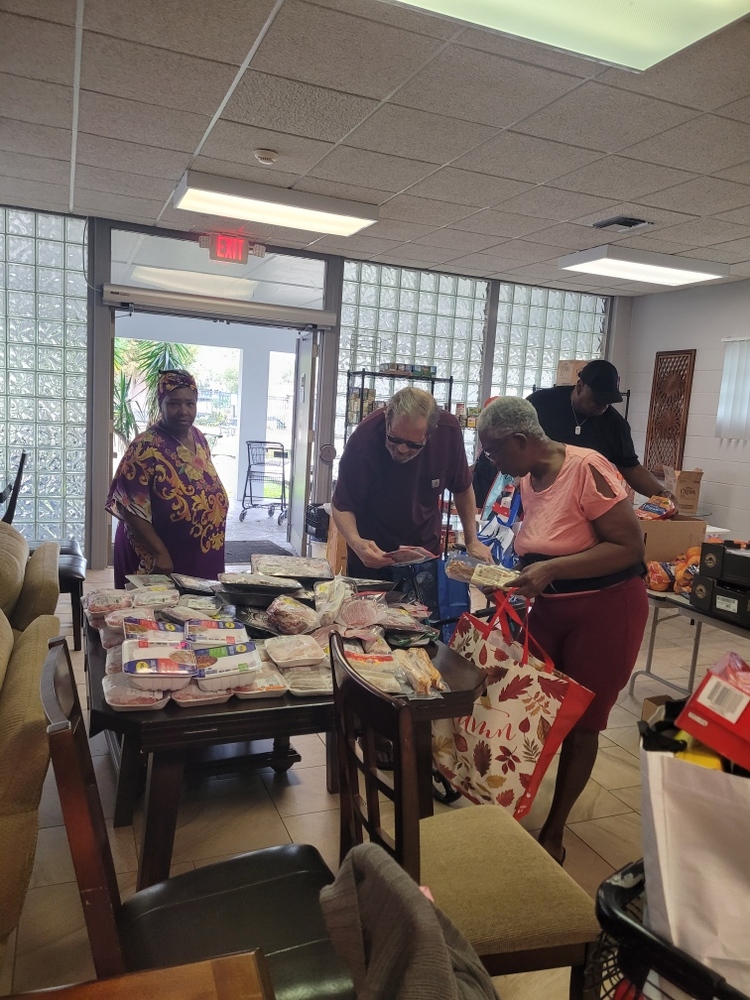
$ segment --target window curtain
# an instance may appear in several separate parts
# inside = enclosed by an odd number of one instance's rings
[[[718,408],[715,436],[733,439],[750,439],[750,339],[725,340],[723,369]]]

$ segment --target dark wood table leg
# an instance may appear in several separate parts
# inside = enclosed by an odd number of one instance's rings
[[[326,763],[326,781],[327,791],[332,794],[338,794],[340,791],[340,782],[338,756],[337,739],[335,732],[326,732],[325,737]]]
[[[161,752],[151,754],[148,761],[146,788],[144,800],[144,813],[137,886],[138,891],[169,877],[184,769],[184,754],[178,753]]]
[[[431,725],[429,721],[414,722],[415,751],[419,786],[419,817],[423,818],[433,815],[432,770],[432,758]]]
[[[106,730],[107,740],[117,772],[117,781],[113,827],[132,825],[134,808],[141,789],[142,769],[141,755],[137,739],[130,737],[126,734],[122,736],[122,741],[119,745],[119,753],[118,760],[114,762],[114,754],[112,750],[112,741],[118,741],[118,735]]]

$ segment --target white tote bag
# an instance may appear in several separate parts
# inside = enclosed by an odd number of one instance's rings
[[[700,767],[667,753],[641,751],[643,799],[642,812],[643,843],[649,922],[652,929],[716,972],[742,992],[750,994],[750,850],[747,839],[750,828],[750,779]]]

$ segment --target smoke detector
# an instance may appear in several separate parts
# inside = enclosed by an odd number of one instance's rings
[[[649,221],[632,217],[622,216],[616,216],[593,223],[591,227],[607,231],[621,233],[639,231],[654,225],[654,223]]]
[[[258,162],[264,166],[266,166],[274,164],[278,158],[278,152],[267,149],[259,149],[254,151],[254,155]]]

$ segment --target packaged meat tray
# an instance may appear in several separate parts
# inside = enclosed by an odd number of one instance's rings
[[[175,645],[183,642],[185,638],[182,626],[172,622],[158,622],[152,618],[133,615],[125,618],[123,625],[125,639],[137,639],[152,644],[158,644],[165,643]]]
[[[203,706],[226,703],[232,697],[233,691],[229,689],[205,691],[200,688],[195,680],[191,680],[185,687],[171,693],[172,700],[181,707]]]
[[[105,664],[105,674],[116,674],[122,672],[122,644],[110,648],[106,653]]]
[[[269,620],[282,635],[297,635],[313,631],[319,624],[317,612],[306,606],[295,599],[286,595],[276,597],[269,606],[267,612]]]
[[[259,638],[264,639],[279,635],[279,631],[277,627],[273,625],[265,611],[254,609],[246,609],[239,613],[241,619],[245,624],[251,638]]]
[[[213,691],[231,688],[241,684],[261,669],[261,662],[255,650],[254,644],[250,642],[233,645],[223,645],[210,648],[199,648],[194,650],[198,671],[196,678],[199,687],[204,691]]]
[[[151,645],[138,639],[126,639],[123,645],[122,661],[124,675],[129,678],[133,686],[147,690],[170,691],[184,687],[197,672],[196,658],[192,650],[183,643],[179,646],[163,645]]]
[[[220,603],[215,596],[184,596],[178,601],[179,605],[191,608],[197,611],[203,611],[211,614],[219,610]]]
[[[199,611],[179,604],[173,607],[158,609],[158,613],[161,619],[175,623],[183,627],[186,622],[196,620],[203,619],[203,614]]]
[[[143,711],[158,710],[165,707],[169,700],[169,695],[160,690],[149,691],[132,687],[123,673],[106,676],[102,679],[102,688],[104,697],[107,704],[116,711]]]
[[[291,592],[300,589],[302,585],[299,580],[277,576],[270,576],[259,573],[241,572],[230,572],[219,574],[218,579],[225,587],[251,590],[272,591],[279,593],[286,591]]]
[[[284,669],[314,665],[319,663],[325,659],[325,653],[317,641],[311,635],[285,635],[267,639],[265,645],[266,651],[276,665]]]
[[[246,608],[257,608],[266,609],[278,595],[279,591],[261,590],[255,591],[221,585],[216,588],[216,596],[225,607]]]
[[[178,604],[180,596],[176,589],[158,590],[153,590],[145,588],[141,588],[132,592],[133,596],[133,607],[149,607],[153,608],[160,607],[173,606]]]
[[[174,573],[171,576],[172,581],[181,591],[192,593],[199,595],[211,595],[214,591],[217,584],[217,580],[210,580],[182,574]]]
[[[251,555],[252,572],[272,576],[290,578],[297,580],[314,580],[333,579],[333,574],[326,559],[293,556],[265,555]]]
[[[171,577],[163,574],[130,574],[125,577],[131,585],[132,589],[140,589],[146,587],[160,586],[169,590],[173,585]]]
[[[112,628],[105,625],[98,630],[102,647],[105,651],[122,644],[124,637],[123,632],[121,628]]]
[[[284,677],[289,686],[289,693],[297,697],[306,697],[332,695],[333,691],[333,686],[330,668],[326,664],[323,668],[311,667],[300,667],[285,671]]]
[[[280,697],[287,692],[288,686],[281,673],[265,664],[252,679],[245,683],[234,688],[233,692],[238,698],[245,699]]]
[[[214,619],[200,619],[190,621],[185,624],[185,639],[197,646],[206,647],[249,642],[247,632],[242,622],[231,619],[218,620]]]
[[[83,603],[85,614],[90,625],[95,628],[102,628],[105,624],[105,615],[118,609],[132,607],[133,593],[122,590],[105,589],[91,592],[85,596]]]
[[[105,623],[108,628],[119,628],[124,635],[123,625],[125,618],[133,616],[134,613],[131,607],[116,610],[105,615]]]

